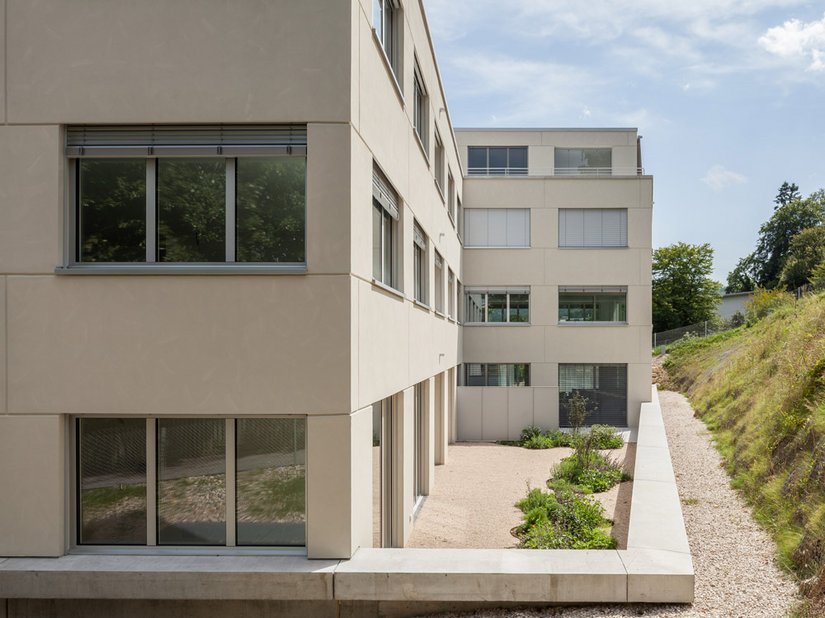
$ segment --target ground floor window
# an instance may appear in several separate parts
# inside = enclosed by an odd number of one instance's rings
[[[306,428],[305,418],[185,418],[146,419],[80,418],[76,420],[77,504],[77,543],[83,545],[246,546],[305,546]]]
[[[530,365],[523,363],[489,363],[485,364],[475,363],[466,363],[464,386],[530,386]]]
[[[598,365],[584,364],[559,364],[559,424],[563,427],[569,427],[568,404],[571,397],[578,393],[587,399],[588,416],[585,425],[590,425],[600,423],[623,427],[627,425],[627,365],[611,364]]]

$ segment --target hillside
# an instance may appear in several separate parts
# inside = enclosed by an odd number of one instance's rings
[[[733,481],[753,508],[757,520],[767,528],[777,543],[780,564],[798,575],[803,593],[811,600],[802,615],[825,615],[825,293],[798,301],[782,299],[773,313],[753,324],[703,339],[692,339],[674,347],[665,363],[672,389],[684,392],[714,435]]]

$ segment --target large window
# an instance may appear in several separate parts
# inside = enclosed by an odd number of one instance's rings
[[[627,323],[627,287],[559,287],[559,311],[558,318],[560,323],[565,322],[573,323],[586,322]]]
[[[305,264],[306,127],[243,126],[229,125],[200,127],[155,126],[134,128],[110,127],[70,127],[66,135],[72,185],[72,249],[68,258],[69,264],[224,263]]]
[[[468,151],[468,175],[528,175],[528,150],[527,146],[513,147],[491,147],[469,146]]]
[[[402,56],[400,28],[400,11],[396,0],[373,0],[373,26],[377,37],[381,43],[396,80],[400,87],[401,75],[401,60]]]
[[[434,252],[434,298],[435,310],[441,313],[444,313],[444,260],[438,252]]]
[[[425,153],[429,153],[428,146],[429,142],[428,111],[429,101],[426,88],[417,61],[414,68],[413,96],[413,125],[424,149]]]
[[[466,310],[465,323],[473,324],[486,323],[529,323],[529,289],[501,289],[497,290],[475,289],[467,289],[465,306]]]
[[[428,301],[427,287],[428,283],[427,276],[427,237],[417,223],[414,223],[413,236],[413,265],[414,287],[414,296],[415,300],[426,305]]]
[[[495,248],[518,247],[530,247],[530,210],[518,208],[498,209],[489,209],[475,208],[464,210],[465,222],[465,247],[491,247]]]
[[[559,364],[559,394],[560,426],[565,427],[570,426],[568,411],[568,402],[573,395],[578,394],[586,398],[588,415],[584,424],[589,425],[600,423],[624,427],[627,423],[627,365],[611,364],[596,365],[584,364]]]
[[[79,418],[76,423],[78,544],[85,545],[243,546],[305,546],[305,420],[301,418],[189,418],[137,419]]]
[[[490,364],[468,363],[465,366],[465,386],[496,386],[509,387],[530,385],[530,365],[522,363],[506,363]]]
[[[627,231],[627,209],[611,209],[590,208],[586,209],[559,209],[559,247],[583,248],[596,247],[624,247],[628,246]]]
[[[555,175],[612,175],[612,152],[610,148],[590,148],[572,149],[556,148],[554,154]]]
[[[397,247],[397,233],[399,217],[399,202],[397,194],[381,171],[375,166],[373,172],[373,199],[372,203],[373,233],[373,276],[375,280],[392,287],[398,288]]]

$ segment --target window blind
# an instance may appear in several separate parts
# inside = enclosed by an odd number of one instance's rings
[[[465,246],[472,247],[530,247],[530,209],[464,209],[465,223]]]
[[[398,200],[396,192],[392,189],[391,185],[382,172],[376,167],[373,168],[373,197],[396,221],[399,217]]]
[[[416,245],[423,250],[426,250],[426,237],[424,233],[416,223],[414,226],[414,234],[413,238],[415,245]]]
[[[86,125],[67,127],[66,154],[70,157],[95,157],[118,156],[140,157],[151,156],[224,156],[286,155],[307,155],[307,134],[306,125],[201,125],[171,126],[167,125],[121,126]]]
[[[627,247],[627,209],[559,209],[559,247]]]

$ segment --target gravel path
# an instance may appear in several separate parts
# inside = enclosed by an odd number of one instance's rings
[[[753,520],[747,507],[729,485],[729,479],[704,425],[693,416],[693,411],[686,399],[678,393],[663,391],[660,396],[674,468],[683,504],[683,510],[696,573],[696,602],[691,606],[654,606],[646,605],[596,606],[577,608],[550,608],[542,610],[495,610],[464,614],[442,614],[441,618],[460,615],[478,618],[535,618],[549,616],[563,616],[567,618],[648,616],[690,618],[780,618],[787,615],[796,598],[796,585],[774,565],[775,548],[769,536]]]

